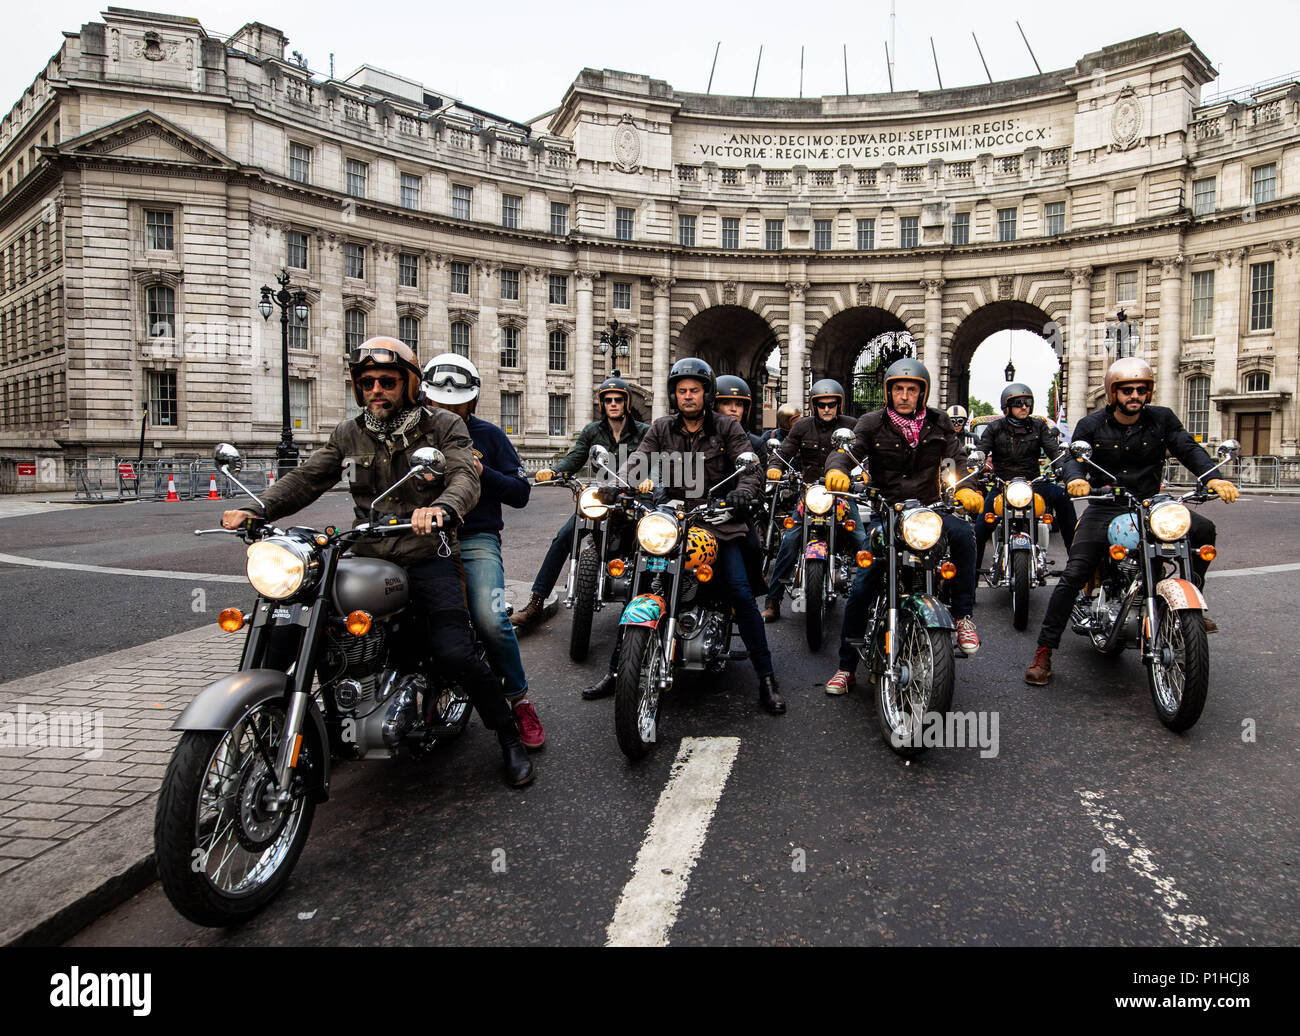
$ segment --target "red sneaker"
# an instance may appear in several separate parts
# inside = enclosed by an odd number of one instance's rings
[[[967,616],[956,620],[957,643],[962,652],[968,656],[976,654],[980,647],[980,640],[973,620]]]
[[[842,695],[848,693],[855,682],[855,674],[844,670],[838,670],[825,684],[826,693],[830,695]]]
[[[546,739],[543,727],[531,702],[526,698],[522,698],[513,706],[513,712],[520,735],[521,742],[528,750],[535,750],[541,748],[545,743]]]

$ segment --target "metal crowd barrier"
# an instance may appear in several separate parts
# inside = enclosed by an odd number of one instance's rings
[[[1259,455],[1238,458],[1222,466],[1216,474],[1239,485],[1255,488],[1279,488],[1285,486],[1300,486],[1300,459],[1285,459],[1272,455]],[[1190,486],[1195,480],[1193,475],[1178,461],[1171,459],[1166,461],[1163,477],[1163,483],[1176,486]]]

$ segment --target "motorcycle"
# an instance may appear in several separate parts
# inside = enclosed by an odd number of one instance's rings
[[[766,478],[764,488],[763,520],[760,531],[763,553],[763,579],[770,581],[772,569],[775,563],[786,528],[786,519],[792,515],[799,499],[799,489],[790,478],[784,476],[776,479]],[[794,468],[787,462],[773,454],[774,458],[784,464],[794,473]],[[776,465],[769,463],[769,472]]]
[[[635,529],[639,548],[632,578],[633,595],[620,618],[622,640],[615,686],[615,730],[620,749],[632,761],[645,757],[657,739],[660,698],[671,689],[678,672],[722,673],[730,656],[733,631],[732,607],[722,594],[711,592],[712,564],[718,554],[718,541],[708,527],[710,520],[725,520],[735,513],[732,507],[711,497],[727,482],[758,465],[757,455],[746,452],[738,458],[736,471],[709,490],[709,499],[687,511],[672,500],[654,507],[626,494],[621,497],[640,515]]]
[[[1195,488],[1179,497],[1162,492],[1142,500],[1116,484],[1084,498],[1126,505],[1108,525],[1109,548],[1098,572],[1099,589],[1095,597],[1080,597],[1072,616],[1072,631],[1089,638],[1096,650],[1105,655],[1117,655],[1130,643],[1140,651],[1157,717],[1168,728],[1178,733],[1191,728],[1199,718],[1207,698],[1209,678],[1209,648],[1204,616],[1207,605],[1202,589],[1194,582],[1188,538],[1191,519],[1185,500],[1198,505],[1214,497],[1203,485],[1216,470],[1236,456],[1240,448],[1237,440],[1226,440],[1216,448],[1220,463],[1200,477]],[[1068,447],[1073,456],[1112,481],[1115,477],[1091,460],[1092,448],[1086,441],[1077,440]],[[1203,561],[1215,557],[1215,547],[1206,544],[1198,550]]]
[[[182,732],[161,785],[155,820],[155,849],[162,886],[173,906],[190,921],[211,927],[235,924],[252,916],[274,898],[287,881],[305,845],[316,806],[329,798],[331,758],[393,757],[403,751],[421,757],[465,730],[472,709],[466,692],[442,678],[427,655],[428,635],[419,615],[408,610],[409,584],[404,568],[382,559],[351,556],[347,550],[360,539],[410,531],[411,523],[380,515],[376,506],[412,477],[441,478],[445,459],[439,450],[427,446],[414,452],[412,470],[374,501],[369,521],[350,529],[278,528],[257,518],[238,529],[196,530],[196,535],[237,534],[248,546],[247,576],[258,597],[249,615],[230,607],[220,613],[219,624],[227,633],[248,629],[238,671],[200,691],[171,727]],[[242,463],[235,447],[221,443],[213,453],[216,467],[260,506],[262,502],[235,477]]]
[[[983,519],[995,524],[991,539],[993,554],[988,580],[991,587],[1004,585],[1009,588],[1013,625],[1017,631],[1027,628],[1030,587],[1045,585],[1050,565],[1047,557],[1052,514],[1047,511],[1044,497],[1033,490],[1036,483],[1054,478],[1049,472],[1032,481],[1019,477],[1009,480],[993,479],[1000,491],[994,501],[994,512]],[[1063,454],[1052,461],[1053,465],[1064,458]]]

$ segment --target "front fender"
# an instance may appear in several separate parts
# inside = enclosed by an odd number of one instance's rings
[[[620,619],[620,625],[641,626],[656,629],[666,607],[665,601],[659,595],[648,594],[638,596],[629,602],[624,610]]]
[[[1028,533],[1020,532],[1015,532],[1011,534],[1009,545],[1009,550],[1029,550],[1032,546],[1032,542]]]
[[[905,597],[900,601],[902,607],[912,612],[920,623],[928,628],[955,630],[955,623],[947,607],[935,597],[923,594],[913,594]]]
[[[1191,581],[1171,576],[1159,582],[1156,586],[1156,592],[1166,603],[1171,610],[1206,610],[1208,605],[1201,591]]]
[[[815,539],[809,541],[805,549],[804,556],[804,560],[813,559],[817,559],[824,560],[828,558],[828,543],[824,540]]]

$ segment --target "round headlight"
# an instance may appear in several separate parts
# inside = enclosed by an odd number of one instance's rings
[[[598,499],[599,487],[591,486],[581,492],[578,505],[581,514],[588,519],[597,520],[602,518],[608,513],[609,507]]]
[[[820,515],[827,513],[833,505],[835,499],[830,492],[822,486],[814,485],[808,488],[805,495],[805,504],[812,513]]]
[[[1027,508],[1033,502],[1033,492],[1031,484],[1023,479],[1014,479],[1005,487],[1005,497],[1008,505],[1018,509]]]
[[[664,514],[656,512],[644,516],[637,525],[637,537],[641,547],[651,554],[661,556],[672,550],[678,540],[679,532],[677,523],[671,518]]]
[[[1153,507],[1149,514],[1149,522],[1152,533],[1160,540],[1166,542],[1176,541],[1186,535],[1190,527],[1190,512],[1186,506],[1175,501],[1168,501]]]
[[[272,599],[283,599],[291,596],[302,588],[306,580],[311,559],[311,553],[307,545],[279,537],[260,541],[249,546],[247,553],[247,577],[255,590],[263,596]]]
[[[904,514],[902,527],[904,540],[913,551],[926,551],[937,543],[943,531],[942,517],[930,508],[913,508]]]

